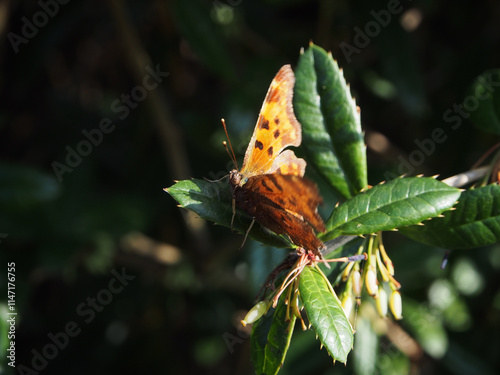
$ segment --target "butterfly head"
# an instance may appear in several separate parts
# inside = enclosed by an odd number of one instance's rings
[[[248,179],[245,179],[241,173],[236,169],[234,169],[229,172],[229,179],[230,185],[234,188],[238,186],[242,186]]]

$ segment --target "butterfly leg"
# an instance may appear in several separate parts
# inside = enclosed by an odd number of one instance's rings
[[[233,231],[234,217],[235,219],[236,209],[236,201],[235,196],[233,193],[232,200],[232,211],[231,228],[230,226],[231,231]]]
[[[255,222],[255,218],[253,218],[251,223],[245,234],[245,236],[242,244],[240,248],[242,248],[243,247],[245,243],[249,233],[253,226]]]

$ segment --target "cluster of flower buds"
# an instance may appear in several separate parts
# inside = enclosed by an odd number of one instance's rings
[[[308,329],[303,319],[301,312],[303,308],[299,298],[299,284],[298,286],[299,279],[295,278],[283,291],[286,292],[285,297],[285,305],[287,305],[285,321],[291,321],[292,315],[300,321],[303,329],[304,330]],[[250,309],[242,321],[240,321],[243,326],[254,323],[267,313],[270,308],[276,306],[275,299],[276,293],[269,295],[265,300],[259,302]]]
[[[370,235],[359,249],[358,254],[363,254],[366,247],[365,262],[362,269],[359,261],[351,261],[357,257],[339,258],[335,261],[350,261],[342,273],[342,281],[346,282],[346,286],[340,297],[343,309],[347,317],[351,319],[355,305],[360,306],[363,287],[367,294],[374,299],[377,310],[381,317],[386,317],[389,309],[396,320],[402,319],[402,300],[399,292],[400,284],[394,277],[394,266],[387,254],[382,242],[381,234],[376,235]],[[292,314],[301,321],[303,330],[307,329],[300,312],[302,308],[299,297],[298,278],[303,268],[311,263],[305,252],[294,265],[289,273],[285,278],[281,286],[264,301],[258,302],[247,314],[241,322],[243,326],[253,323],[259,319],[272,307],[276,307],[278,300],[284,291],[288,291],[285,295],[285,304],[287,305],[286,316],[287,321],[291,320]],[[330,284],[331,293],[336,294]],[[386,292],[390,290],[390,297]],[[321,269],[317,270],[322,274]]]
[[[395,320],[402,319],[402,305],[401,296],[399,292],[400,285],[394,277],[394,269],[393,264],[386,252],[382,242],[380,233],[378,236],[371,235],[358,252],[362,253],[366,245],[367,259],[363,270],[361,270],[359,262],[351,263],[346,267],[342,275],[342,281],[346,282],[346,287],[341,296],[342,305],[347,317],[351,316],[354,305],[354,299],[360,305],[363,283],[367,294],[375,300],[376,307],[378,312],[381,317],[386,317],[389,308]],[[388,296],[387,290],[390,290],[390,296]]]

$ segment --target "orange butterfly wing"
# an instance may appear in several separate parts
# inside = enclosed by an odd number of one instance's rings
[[[316,208],[322,201],[315,183],[305,178],[294,175],[283,175],[275,173],[271,174],[250,177],[243,187],[245,190],[250,191],[254,194],[264,197],[268,205],[275,206],[288,212],[300,219],[300,221],[306,223],[311,226],[318,232],[322,232],[326,230],[324,222],[317,212]],[[247,212],[253,214],[255,210],[248,206]],[[249,202],[252,203],[250,198]]]
[[[321,257],[320,251],[325,246],[317,237],[314,230],[321,232],[326,229],[322,219],[316,211],[316,207],[321,201],[316,185],[309,180],[293,175],[283,175],[276,173],[251,177],[241,188],[235,189],[235,198],[239,208],[244,210],[258,222],[267,228],[278,234],[287,234],[295,245],[312,251]]]
[[[243,166],[240,173],[244,179],[252,176],[277,172],[283,174],[291,174],[303,176],[306,164],[304,160],[296,157],[292,150],[281,151],[288,146],[299,146],[302,140],[301,127],[294,114],[292,102],[295,77],[289,65],[285,65],[279,71],[273,80],[266,95],[252,138],[246,151]]]
[[[284,149],[290,146],[299,146],[302,139],[301,126],[294,115],[292,101],[295,78],[290,66],[285,64],[272,81],[263,104],[252,138],[246,151],[242,171],[234,170],[230,172],[230,183],[233,188],[234,204],[252,216],[257,222],[278,234],[287,234],[295,245],[311,251],[321,257],[320,250],[325,246],[317,237],[315,232],[322,232],[326,230],[324,222],[317,212],[317,206],[323,201],[315,184],[303,177],[306,165],[305,160],[297,157],[293,151]]]

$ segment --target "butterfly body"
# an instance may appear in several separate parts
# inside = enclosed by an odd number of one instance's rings
[[[301,142],[301,126],[295,117],[292,105],[293,89],[295,78],[290,66],[285,64],[279,71],[272,82],[265,99],[252,138],[246,151],[243,166],[239,172],[236,168],[230,172],[229,181],[233,191],[233,199],[235,206],[251,215],[257,222],[278,234],[287,234],[295,245],[311,251],[321,257],[320,251],[325,246],[317,237],[315,232],[322,232],[326,229],[323,221],[317,211],[317,207],[322,201],[317,188],[313,182],[303,177],[306,165],[305,160],[297,157],[292,150],[283,150],[290,146],[299,146]]]

